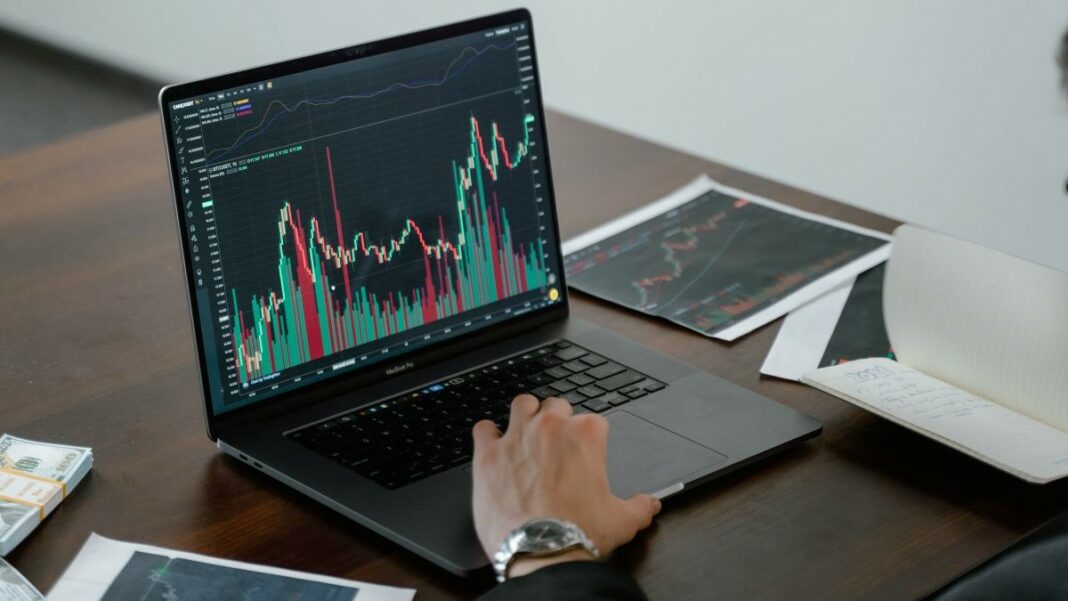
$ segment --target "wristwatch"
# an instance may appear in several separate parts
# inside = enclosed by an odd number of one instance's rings
[[[575,524],[569,521],[552,518],[537,518],[526,523],[509,533],[492,559],[498,582],[505,582],[509,568],[518,556],[542,557],[555,555],[577,547],[585,548],[595,559],[599,556],[597,548],[584,532]]]

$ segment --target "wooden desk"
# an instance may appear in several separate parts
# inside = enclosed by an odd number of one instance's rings
[[[96,465],[77,491],[8,558],[43,590],[49,589],[91,531],[117,538],[325,574],[418,588],[420,600],[472,598],[490,585],[453,577],[338,515],[217,452],[205,435],[158,118],[148,116],[0,160],[0,432],[94,447]],[[800,385],[761,378],[757,370],[779,326],[772,324],[732,345],[724,344],[575,294],[574,313],[812,415],[825,424],[825,434],[801,447],[671,501],[655,525],[614,559],[633,571],[652,599],[755,598],[913,598],[929,592],[1014,541],[1067,505],[1067,486],[1032,487],[829,396]],[[563,232],[568,237],[665,193],[704,171],[730,185],[887,232],[895,222],[745,173],[553,113],[549,125]]]

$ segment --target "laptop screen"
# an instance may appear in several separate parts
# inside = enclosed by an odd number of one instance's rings
[[[395,362],[406,353],[560,303],[558,242],[547,171],[539,151],[544,141],[528,23],[518,22],[177,99],[168,99],[162,109],[173,133],[169,137],[201,343],[213,411],[217,415],[384,361]]]

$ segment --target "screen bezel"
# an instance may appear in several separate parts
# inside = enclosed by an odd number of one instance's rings
[[[389,377],[385,370],[401,358],[425,366],[512,336],[521,332],[568,317],[569,304],[560,244],[559,225],[547,138],[547,133],[534,34],[530,12],[526,9],[517,9],[492,15],[226,74],[164,87],[159,93],[159,105],[177,223],[177,232],[184,266],[186,287],[201,382],[201,391],[209,437],[215,440],[225,430],[335,397],[348,391],[380,382]],[[546,193],[556,238],[556,271],[561,297],[559,302],[475,331],[431,343],[426,346],[395,357],[390,362],[380,362],[281,393],[268,399],[223,413],[215,414],[207,368],[207,359],[204,349],[206,333],[202,330],[200,309],[197,305],[191,252],[185,232],[187,224],[181,205],[180,178],[172,142],[174,134],[169,107],[172,102],[270,79],[417,46],[518,22],[525,22],[531,47],[531,61],[537,101],[537,118],[542,144],[540,154],[548,188]]]

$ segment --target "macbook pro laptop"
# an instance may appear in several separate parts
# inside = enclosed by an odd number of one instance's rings
[[[471,512],[471,427],[483,418],[506,428],[510,402],[518,393],[564,397],[580,412],[600,412],[610,423],[608,468],[615,493],[670,496],[819,433],[818,421],[570,315],[530,14],[520,10],[165,88],[160,100],[209,434],[221,450],[458,575],[488,566],[475,534]]]

